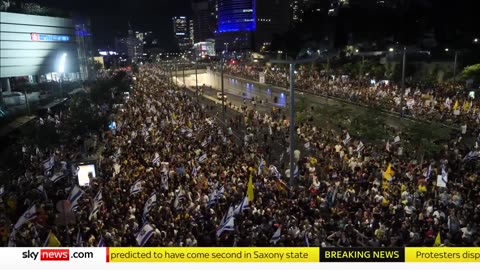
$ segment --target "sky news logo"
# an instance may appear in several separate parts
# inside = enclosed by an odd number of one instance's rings
[[[71,255],[69,249],[41,249],[39,252],[30,250],[22,252],[22,259],[30,259],[36,261],[38,260],[43,261],[68,261],[72,258],[77,259],[93,259],[93,252],[74,252],[73,251]]]

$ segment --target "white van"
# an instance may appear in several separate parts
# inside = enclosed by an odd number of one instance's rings
[[[217,98],[218,100],[222,100],[222,93],[221,92],[217,92]],[[223,95],[223,98],[226,102],[227,98],[227,95]]]

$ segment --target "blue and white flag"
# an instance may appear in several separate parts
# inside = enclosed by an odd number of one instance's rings
[[[470,161],[478,159],[480,156],[480,151],[471,151],[464,157],[463,161]]]
[[[8,247],[16,247],[16,231],[14,228],[11,234],[10,234],[8,243]]]
[[[217,190],[216,195],[216,199],[217,201],[224,196],[225,192],[225,188],[223,185],[221,188]]]
[[[237,207],[236,207],[234,211],[234,215],[237,215],[241,213],[245,210],[249,209],[249,201],[248,196],[245,196],[245,197]]]
[[[430,164],[427,169],[424,175],[426,180],[428,181],[431,175],[431,171],[432,167],[431,169],[431,164]]]
[[[232,216],[228,218],[226,216],[229,214],[225,214],[224,218],[223,218],[221,223],[218,229],[217,230],[217,234],[216,232],[217,237],[221,236],[221,234],[225,231],[234,231],[234,222],[235,218]]]
[[[156,152],[154,157],[152,161],[153,165],[159,166],[160,164],[160,154],[159,156],[158,152]]]
[[[192,178],[196,177],[198,172],[197,171],[196,165],[195,167],[194,165],[191,173],[192,177]]]
[[[365,147],[363,143],[363,142],[360,141],[360,142],[357,147],[356,151],[359,152],[359,153],[363,151]]]
[[[76,210],[78,207],[78,203],[79,199],[83,196],[84,192],[78,186],[74,186],[70,191],[69,195],[67,199],[71,204],[71,210]]]
[[[270,243],[274,243],[275,244],[280,240],[281,236],[281,227],[278,227],[278,228],[274,234],[273,235],[270,241]]]
[[[43,164],[44,171],[50,171],[54,166],[55,160],[53,155],[51,156],[49,156],[51,157],[47,159],[42,162]]]
[[[305,233],[304,237],[305,245],[308,247],[310,247],[310,245],[308,237],[308,233]]]
[[[103,204],[103,199],[101,191],[99,191],[95,197],[94,200],[92,212],[90,213],[89,220],[90,220],[100,211],[101,207]]]
[[[271,165],[270,168],[271,172],[277,179],[281,179],[281,175],[277,168],[273,165]]]
[[[293,176],[296,177],[300,176],[299,175],[298,164],[295,168],[294,173],[293,171]]]
[[[76,247],[83,247],[84,241],[83,242],[83,237],[81,232],[79,228],[78,230],[75,244]]]
[[[216,189],[212,189],[214,190],[210,193],[209,198],[209,200],[207,204],[207,208],[209,208],[213,206],[217,201],[217,193]]]
[[[346,135],[346,137],[343,141],[343,144],[346,145],[351,141],[351,138],[348,132]]]
[[[136,235],[135,237],[137,242],[139,246],[144,246],[148,241],[150,239],[154,232],[154,229],[147,223],[145,223]]]
[[[106,244],[102,236],[100,239],[97,247],[106,247]]]
[[[54,174],[50,179],[50,181],[51,181],[55,183],[62,179],[66,177],[67,176],[63,173],[65,172],[58,172]]]
[[[442,171],[441,175],[438,175],[437,178],[437,186],[440,187],[446,188],[447,187],[448,179],[448,175],[446,171],[445,172],[445,167],[442,167]]]
[[[310,142],[306,142],[304,145],[304,147],[308,150],[309,150],[311,146]]]
[[[0,189],[0,198],[5,192],[4,186],[1,186]]]
[[[130,195],[133,195],[141,192],[142,190],[142,181],[140,180],[138,180],[131,186],[130,191]]]
[[[204,154],[198,158],[198,162],[201,163],[205,162],[207,158],[207,154],[206,153]]]
[[[174,206],[177,210],[180,206],[180,202],[185,199],[185,196],[186,194],[182,187],[181,186],[175,198],[174,205]]]
[[[18,220],[15,225],[14,228],[16,230],[20,228],[26,223],[36,218],[37,216],[36,206],[34,205],[27,210],[24,213]]]
[[[144,206],[144,208],[142,218],[145,223],[148,214],[151,209],[155,206],[157,202],[157,198],[156,193],[153,193],[146,202]]]
[[[265,166],[265,163],[263,157],[262,159],[261,157],[260,162],[257,172],[257,176],[258,176],[260,175],[262,171]]]
[[[401,141],[399,136],[397,135],[394,139],[393,144],[392,142],[393,145],[400,144]]]
[[[162,173],[161,176],[161,185],[164,190],[169,190],[169,183],[168,179],[169,181],[168,173]]]

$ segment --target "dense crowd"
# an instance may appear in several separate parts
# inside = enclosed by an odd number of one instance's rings
[[[478,152],[460,146],[456,140],[446,144],[437,159],[420,162],[400,154],[403,141],[398,137],[385,147],[372,146],[350,137],[347,132],[340,133],[305,124],[296,127],[303,151],[296,151],[295,183],[288,185],[288,153],[276,154],[273,148],[288,145],[289,120],[278,111],[262,114],[250,108],[242,108],[239,115],[229,119],[234,130],[245,130],[245,136],[239,139],[215,120],[211,107],[190,96],[185,89],[166,87],[166,79],[156,66],[141,66],[132,95],[126,103],[112,112],[111,118],[116,124],[116,128],[99,136],[92,135],[91,149],[103,148],[98,158],[98,172],[88,187],[76,187],[74,170],[70,169],[83,137],[67,145],[52,148],[48,151],[25,147],[23,161],[28,169],[17,179],[12,179],[1,196],[1,225],[4,231],[2,241],[4,245],[41,246],[44,238],[53,234],[65,246],[274,246],[372,247],[425,246],[439,245],[452,246],[480,246],[480,185],[476,163]],[[35,218],[16,226],[11,225],[35,204]],[[73,210],[61,213],[47,203],[68,200]],[[49,160],[53,156],[55,161],[45,174],[45,159]],[[75,223],[62,225],[71,213]],[[59,115],[58,130],[62,129],[62,119]],[[66,179],[55,179],[60,171]],[[42,185],[42,191],[37,193],[37,185]],[[79,198],[71,195],[76,190]]]
[[[424,85],[420,83],[407,83],[403,99],[402,108],[403,114],[412,117],[425,120],[434,120],[457,126],[465,125],[469,128],[477,127],[480,122],[480,104],[477,99],[470,98],[461,85],[447,82]],[[372,81],[373,78],[366,76],[362,79],[331,71],[327,79],[327,74],[318,71],[301,67],[296,71],[295,84],[297,89],[314,94],[337,98],[366,106],[380,108],[393,112],[400,112],[401,94],[401,86],[390,81]],[[230,74],[247,78],[258,81],[260,72],[265,72],[265,82],[274,85],[284,87],[289,86],[289,75],[284,68],[276,67],[267,68],[256,66],[245,66],[237,64],[230,64],[225,66],[225,71]]]

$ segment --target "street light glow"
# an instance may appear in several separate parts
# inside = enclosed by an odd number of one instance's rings
[[[478,43],[479,39],[477,38],[475,38],[474,41],[474,43]]]
[[[60,60],[59,69],[59,73],[64,73],[65,71],[65,66],[67,53],[63,53],[63,54]]]
[[[389,48],[389,52],[393,52],[395,50],[393,48]]]

